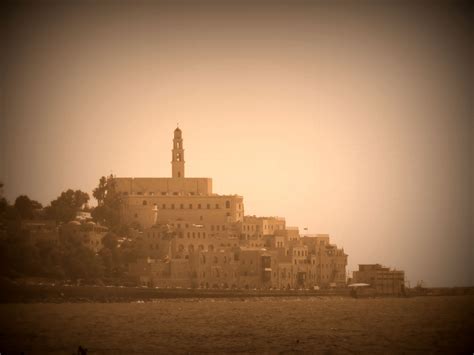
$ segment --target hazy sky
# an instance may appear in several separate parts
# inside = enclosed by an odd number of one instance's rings
[[[171,176],[171,135],[178,121],[183,131],[187,177],[212,177],[215,193],[244,195],[246,214],[285,216],[289,226],[308,227],[310,233],[330,233],[332,240],[349,254],[349,270],[355,270],[358,263],[379,263],[403,269],[413,286],[420,279],[430,286],[473,285],[473,132],[471,98],[471,29],[472,13],[460,7],[435,4],[411,5],[407,2],[355,5],[311,5],[307,2],[270,3],[219,6],[209,3],[172,5],[125,2],[120,5],[90,3],[86,5],[19,5],[4,9],[3,25],[0,179],[5,183],[5,194],[11,202],[21,193],[46,204],[68,188],[81,189],[90,193],[102,175],[145,177]]]

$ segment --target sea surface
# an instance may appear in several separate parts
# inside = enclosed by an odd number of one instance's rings
[[[65,354],[76,354],[79,345],[88,349],[88,354],[199,353],[431,353],[461,353],[472,354],[474,350],[474,296],[438,296],[431,297],[358,299],[338,297],[199,299],[158,300],[149,302],[115,303],[58,303],[0,304],[0,351],[2,355],[11,353],[40,354],[44,353]]]

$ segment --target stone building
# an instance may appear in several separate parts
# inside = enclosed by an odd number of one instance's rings
[[[399,295],[405,293],[405,278],[404,271],[398,270],[392,270],[379,264],[359,264],[359,270],[353,272],[353,283],[367,283],[380,294],[392,294]]]
[[[116,187],[123,199],[121,218],[124,223],[138,222],[143,228],[139,240],[145,253],[149,258],[141,260],[130,267],[130,273],[142,282],[160,287],[175,286],[183,287],[260,289],[265,288],[304,288],[338,286],[345,286],[345,268],[347,264],[347,256],[344,251],[329,243],[329,235],[306,236],[302,238],[297,227],[288,227],[284,218],[272,217],[244,216],[243,197],[236,195],[220,195],[212,193],[212,180],[208,178],[189,178],[185,176],[185,163],[182,131],[177,127],[174,132],[172,152],[172,178],[116,178]]]
[[[21,220],[21,229],[27,231],[29,235],[31,242],[36,243],[40,241],[46,241],[54,243],[58,243],[59,237],[59,231],[55,221],[47,220]]]
[[[91,221],[86,222],[82,222],[74,220],[67,223],[63,224],[59,227],[59,239],[63,241],[69,238],[79,238],[83,245],[91,250],[96,253],[100,251],[103,247],[102,240],[108,231],[107,227],[97,224]]]
[[[302,243],[308,247],[309,253],[315,257],[314,262],[317,269],[314,277],[318,284],[324,286],[341,286],[346,284],[346,276],[347,254],[344,253],[344,249],[340,249],[335,245],[330,243],[330,237],[326,234],[318,234],[313,236],[305,236],[301,238]]]

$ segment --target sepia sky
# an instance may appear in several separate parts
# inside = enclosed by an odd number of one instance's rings
[[[471,95],[472,9],[438,3],[370,2],[328,4],[307,2],[237,2],[206,3],[92,2],[77,4],[52,3],[12,5],[3,11],[0,134],[0,180],[5,183],[4,193],[11,202],[21,193],[47,204],[67,188],[80,189],[90,193],[102,175],[141,177],[170,177],[172,133],[178,121],[183,131],[187,177],[212,177],[215,193],[236,194],[244,196],[246,214],[286,217],[289,226],[307,227],[309,233],[330,233],[332,241],[349,253],[348,270],[355,270],[359,263],[379,263],[404,270],[413,287],[421,279],[429,286],[473,285],[473,133]]]

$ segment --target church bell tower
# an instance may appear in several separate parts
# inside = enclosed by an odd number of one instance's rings
[[[172,178],[184,178],[184,151],[183,146],[182,131],[177,127],[174,132],[173,144],[172,155]]]

